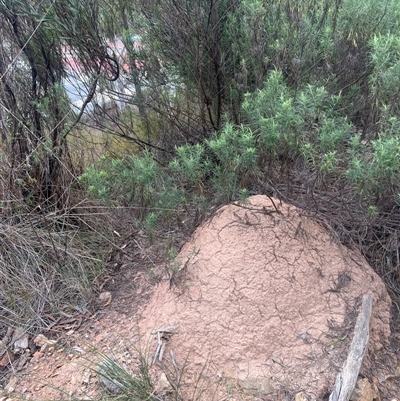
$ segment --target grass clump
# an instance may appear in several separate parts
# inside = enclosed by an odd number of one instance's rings
[[[63,223],[60,227],[60,220],[53,216],[22,215],[18,223],[10,224],[4,220],[0,225],[0,330],[4,331],[6,327],[20,327],[31,333],[47,327],[51,327],[52,320],[58,317],[60,312],[69,313],[81,312],[87,310],[94,296],[92,281],[99,273],[102,268],[102,261],[98,251],[94,251],[99,244],[95,233],[80,231],[75,225]]]
[[[101,362],[97,365],[96,370],[100,381],[109,392],[117,396],[119,400],[130,400],[134,399],[141,400],[156,400],[158,399],[154,394],[153,385],[150,377],[148,364],[142,354],[139,369],[136,376],[131,374],[120,364],[113,359],[105,355],[104,355]]]

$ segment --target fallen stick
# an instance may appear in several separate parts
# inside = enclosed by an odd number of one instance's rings
[[[178,327],[176,326],[167,326],[169,327],[160,328],[156,330],[153,331],[152,334],[163,333],[176,333],[178,329]]]
[[[152,332],[152,334],[157,334],[158,344],[155,355],[154,355],[152,364],[153,363],[154,365],[158,359],[161,363],[165,350],[166,344],[168,341],[171,335],[176,333],[179,327],[175,326],[167,326],[169,327],[160,328]]]
[[[358,376],[369,339],[369,325],[372,309],[372,295],[368,294],[363,296],[362,306],[357,319],[354,331],[354,336],[351,343],[349,354],[343,366],[342,370],[337,376],[334,389],[328,400],[331,401],[348,401],[355,387]]]

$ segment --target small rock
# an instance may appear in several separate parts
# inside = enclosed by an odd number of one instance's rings
[[[15,354],[12,352],[6,352],[4,356],[0,359],[0,371],[4,370],[6,366],[10,363],[12,363],[15,359]]]
[[[239,380],[238,383],[245,393],[257,397],[261,397],[272,394],[275,390],[268,379],[264,378],[248,378],[245,380]]]
[[[0,352],[6,349],[7,347],[7,343],[5,341],[1,340],[0,341]],[[0,400],[1,401],[4,397],[1,397]]]
[[[35,337],[33,341],[36,346],[41,348],[41,350],[39,351],[43,352],[49,347],[54,349],[53,345],[54,346],[57,342],[56,340],[51,340],[42,334],[40,334],[36,337]]]
[[[363,378],[358,380],[355,389],[350,397],[350,401],[382,401],[378,390],[375,384],[371,384],[367,378]]]
[[[28,336],[22,329],[18,328],[14,331],[11,342],[13,345],[15,354],[16,353],[22,353],[27,349],[29,345]]]
[[[155,393],[160,394],[166,394],[171,393],[173,389],[164,372],[162,372],[154,389]]]
[[[82,383],[87,384],[89,384],[90,383],[91,373],[90,371],[84,371],[83,375],[82,376]]]
[[[103,306],[108,306],[112,301],[112,294],[109,292],[103,292],[99,294],[99,299],[103,304]]]
[[[299,392],[301,393],[297,393],[295,397],[295,401],[309,401],[309,399],[308,398],[304,392]]]

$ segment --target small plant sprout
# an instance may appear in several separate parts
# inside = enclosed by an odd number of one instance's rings
[[[239,193],[239,203],[244,205],[245,204],[248,202],[248,197],[249,199],[250,194],[248,190],[249,189],[243,188]]]
[[[368,217],[373,218],[377,216],[378,211],[376,206],[374,205],[369,205],[367,209],[367,211]]]

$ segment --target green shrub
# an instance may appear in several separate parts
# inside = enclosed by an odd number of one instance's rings
[[[216,203],[239,199],[243,201],[248,197],[247,185],[250,176],[258,173],[256,143],[252,131],[246,127],[235,128],[229,123],[223,129],[203,144],[177,146],[175,155],[166,168],[161,168],[149,151],[133,155],[126,160],[102,158],[96,166],[91,166],[80,178],[92,196],[109,203],[120,203],[134,205],[138,210],[141,225],[152,239],[158,225],[170,222],[180,214],[194,210],[198,214],[203,215],[209,201]]]
[[[194,187],[198,187],[202,185],[204,178],[209,172],[210,168],[210,164],[206,159],[204,146],[200,144],[197,144],[193,146],[189,145],[181,146],[176,148],[176,154],[173,160],[169,163],[169,167],[172,173],[175,174],[176,178],[180,185]]]
[[[217,133],[213,139],[206,141],[206,144],[211,151],[215,162],[212,169],[211,180],[211,184],[214,196],[228,201],[236,199],[246,183],[246,177],[252,174],[257,174],[258,169],[257,164],[257,152],[255,139],[253,133],[249,128],[245,127],[234,128],[232,124],[226,124],[221,132]]]
[[[243,107],[250,129],[257,134],[257,148],[265,156],[272,159],[283,156],[300,157],[307,163],[313,164],[320,170],[332,170],[338,160],[336,156],[340,154],[349,138],[353,127],[341,113],[341,97],[337,95],[329,95],[324,87],[317,87],[307,84],[304,89],[297,91],[289,88],[284,82],[282,73],[273,70],[265,83],[264,88],[253,94],[247,96]]]
[[[166,179],[166,177],[159,165],[154,159],[150,152],[146,151],[139,154],[132,155],[127,159],[112,159],[104,157],[100,159],[98,165],[89,167],[85,173],[80,177],[80,181],[85,184],[91,194],[97,198],[104,201],[118,200],[119,199],[125,202],[137,204],[144,209],[155,207],[158,201],[159,191]]]
[[[363,196],[377,198],[384,194],[389,195],[395,195],[396,189],[399,185],[400,181],[400,136],[385,135],[383,132],[379,139],[369,142],[362,143],[358,140],[353,138],[349,153],[350,155],[349,166],[346,172],[348,179],[355,184]]]

